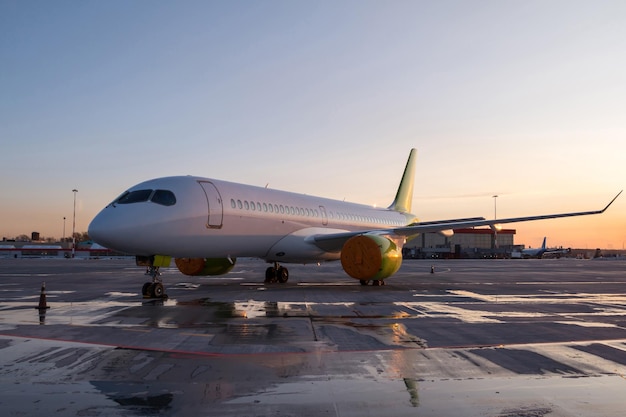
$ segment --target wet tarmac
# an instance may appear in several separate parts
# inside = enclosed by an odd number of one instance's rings
[[[626,378],[626,261],[572,260],[405,261],[400,271],[382,287],[362,286],[342,273],[339,263],[290,267],[288,284],[262,284],[266,265],[259,261],[241,259],[231,273],[222,277],[186,277],[173,268],[163,270],[168,301],[144,300],[140,295],[144,269],[134,266],[134,260],[24,259],[0,259],[0,408],[3,416],[184,416],[483,416],[506,417],[578,416],[623,416]],[[45,282],[47,309],[38,310],[41,283]]]

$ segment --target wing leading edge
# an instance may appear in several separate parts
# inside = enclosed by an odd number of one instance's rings
[[[405,237],[414,236],[422,233],[437,232],[460,228],[465,228],[481,226],[489,226],[493,227],[502,224],[541,220],[559,218],[592,215],[604,213],[621,194],[622,190],[602,209],[599,210],[554,214],[498,219],[487,220],[483,218],[474,218],[458,219],[438,221],[422,222],[398,228],[382,229],[373,229],[368,231],[348,232],[318,235],[311,236],[312,242],[321,249],[331,252],[335,252],[340,251],[344,243],[353,236],[367,234],[384,235],[394,237]]]

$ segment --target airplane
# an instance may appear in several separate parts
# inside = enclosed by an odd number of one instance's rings
[[[523,249],[521,253],[523,257],[534,257],[541,258],[541,257],[546,251],[546,237],[544,237],[543,240],[541,247],[537,248],[531,248]]]
[[[225,274],[232,270],[238,257],[258,258],[270,264],[265,273],[264,283],[286,283],[290,275],[282,263],[315,263],[340,260],[343,270],[363,285],[385,285],[385,280],[397,272],[402,262],[402,247],[408,239],[427,232],[451,233],[454,228],[489,226],[495,229],[501,224],[603,213],[620,196],[621,190],[602,210],[488,220],[480,217],[421,222],[411,213],[415,177],[417,149],[411,149],[396,195],[389,207],[382,208],[215,179],[192,176],[177,176],[152,179],[131,187],[100,211],[91,222],[88,229],[89,236],[100,245],[121,252],[135,255],[137,265],[146,267],[146,274],[153,278],[144,284],[141,292],[145,298],[166,298],[159,268],[169,266],[173,257],[180,272],[192,276]]]
[[[550,249],[546,247],[546,237],[544,237],[541,247],[537,248],[531,248],[523,249],[520,254],[520,257],[527,258],[541,258],[547,254],[553,254],[558,255],[570,252],[570,250],[561,248],[556,248]]]

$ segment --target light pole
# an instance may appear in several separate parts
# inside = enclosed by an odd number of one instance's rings
[[[494,198],[494,220],[498,219],[497,218],[497,201],[498,195],[493,195],[492,198]]]
[[[65,230],[66,222],[66,218],[64,215],[63,220],[63,231],[62,238],[61,242],[64,243],[65,239]]]
[[[492,197],[494,200],[494,220],[497,220],[497,201],[498,195],[493,195]],[[497,239],[497,230],[494,223],[494,229],[493,227],[494,235],[494,249],[497,248],[498,248]]]
[[[73,215],[72,236],[72,252],[71,257],[74,258],[75,256],[75,227],[76,207],[76,194],[78,191],[77,189],[73,189],[72,191],[74,195]]]

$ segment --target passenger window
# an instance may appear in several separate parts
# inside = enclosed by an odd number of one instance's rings
[[[257,210],[260,211],[261,211],[261,203],[259,202],[256,203],[257,207]]]
[[[231,199],[231,206],[234,210],[236,208],[236,204],[234,199]]]
[[[129,204],[148,201],[149,198],[152,193],[152,190],[137,190],[135,191],[127,192],[118,198],[115,204]]]
[[[249,202],[246,200],[244,200],[244,206],[246,210],[249,210],[250,208],[249,206]]]
[[[237,204],[239,209],[242,209],[243,207],[242,202],[241,200],[237,200]]]
[[[165,206],[171,206],[176,204],[176,198],[173,192],[166,190],[156,190],[152,196],[151,199],[152,202],[158,204]]]
[[[267,203],[263,203],[263,211],[266,212],[268,211],[268,208]]]

